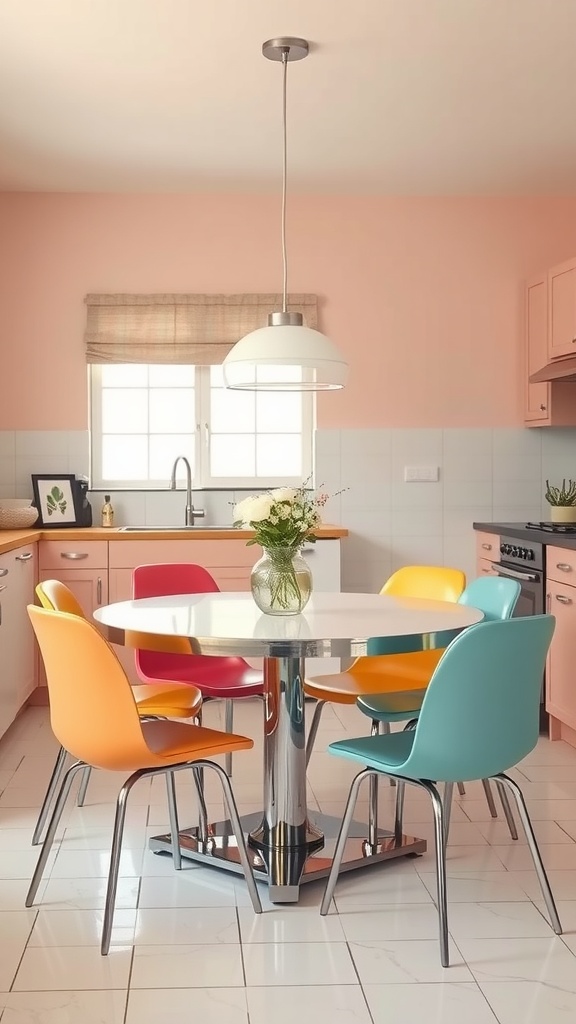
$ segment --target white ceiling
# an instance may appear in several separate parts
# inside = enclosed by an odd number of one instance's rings
[[[308,38],[314,47],[308,59],[290,66],[288,76],[289,187],[293,190],[406,194],[576,193],[576,0],[131,0],[0,0],[0,190],[179,192],[202,190],[278,190],[281,170],[281,67],[260,55],[263,40],[286,33]]]

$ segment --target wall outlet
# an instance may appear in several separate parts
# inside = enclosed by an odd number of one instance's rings
[[[421,465],[417,466],[404,466],[404,482],[437,482],[439,478],[439,467],[432,465]]]

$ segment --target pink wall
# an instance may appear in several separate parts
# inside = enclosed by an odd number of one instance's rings
[[[520,349],[522,325],[522,281],[526,274],[576,255],[576,199],[524,199],[320,197],[291,197],[288,218],[291,290],[317,292],[322,302],[322,327],[348,355],[351,383],[342,393],[318,396],[318,424],[322,427],[435,426],[507,426],[521,423]],[[279,196],[1,194],[0,199],[0,430],[83,429],[87,426],[86,372],[83,353],[84,295],[88,292],[231,292],[280,290]]]

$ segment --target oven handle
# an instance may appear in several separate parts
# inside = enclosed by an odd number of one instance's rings
[[[534,574],[519,572],[521,571],[514,570],[508,567],[503,567],[498,563],[494,563],[494,570],[497,575],[510,578],[521,581],[532,582],[539,582],[539,576]]]

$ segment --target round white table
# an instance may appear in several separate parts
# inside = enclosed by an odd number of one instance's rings
[[[307,812],[306,790],[304,677],[306,657],[345,657],[369,654],[404,653],[444,647],[463,629],[482,620],[481,611],[459,604],[368,594],[342,593],[314,593],[305,610],[299,616],[272,616],[261,614],[249,593],[218,593],[214,594],[178,595],[125,601],[103,607],[93,614],[112,643],[143,647],[142,633],[148,634],[146,646],[154,648],[154,635],[188,638],[191,653],[209,655],[238,655],[264,658],[264,810],[242,819],[250,842],[255,873],[268,880],[271,902],[297,902],[300,883],[328,874],[339,820]],[[367,825],[357,824],[352,832],[341,871],[400,856],[425,852],[426,842],[409,836],[395,837],[393,832],[379,832],[377,847],[367,842]],[[228,821],[210,824],[205,835],[195,828],[181,831],[181,855],[238,871],[240,867]],[[170,836],[152,838],[151,849],[170,852]]]

